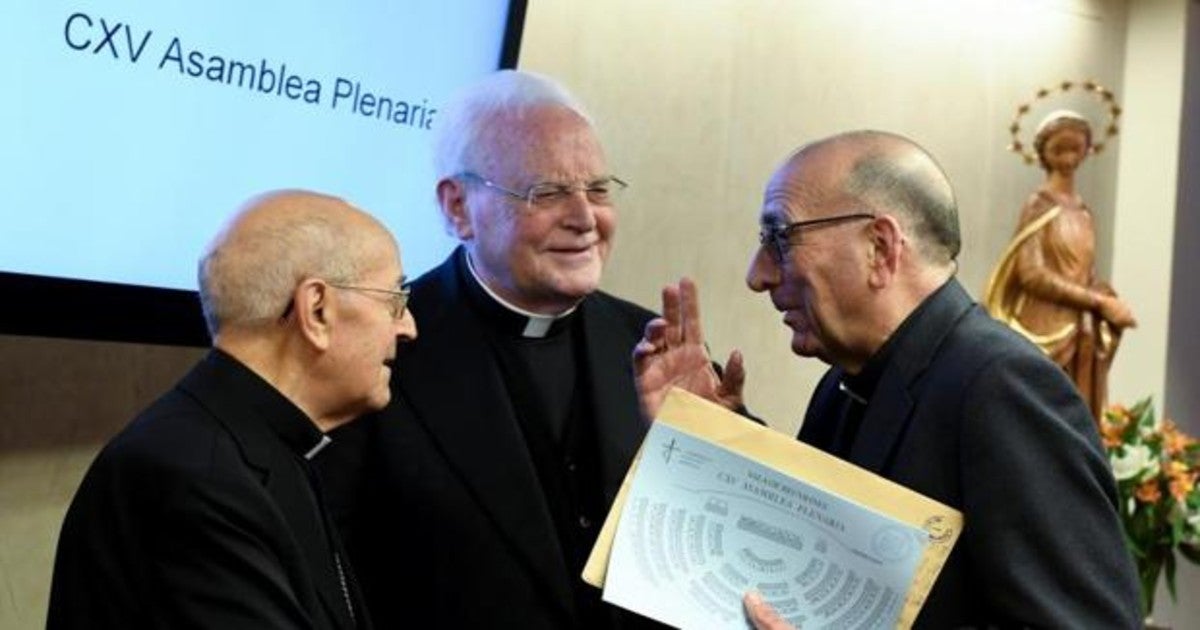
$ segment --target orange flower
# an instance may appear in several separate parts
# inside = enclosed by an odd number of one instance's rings
[[[1128,425],[1130,418],[1129,412],[1122,405],[1112,405],[1106,412],[1100,428],[1104,446],[1110,450],[1119,446],[1124,442],[1122,437]]]
[[[1188,472],[1186,467],[1178,462],[1171,462],[1176,465],[1181,469],[1170,473],[1169,490],[1171,494],[1177,502],[1183,503],[1195,487],[1198,473],[1195,471]]]
[[[1153,549],[1154,557],[1167,552],[1173,560],[1176,548],[1184,544],[1195,545],[1195,533],[1200,531],[1200,514],[1187,502],[1200,497],[1200,440],[1187,435],[1168,418],[1156,423],[1151,399],[1143,399],[1130,409],[1115,404],[1105,411],[1100,431],[1118,486],[1122,521],[1129,536],[1130,550],[1142,576],[1142,602],[1149,612],[1161,568],[1161,560],[1151,561],[1144,550]],[[1185,529],[1182,539],[1172,530],[1182,525]],[[1149,481],[1137,481],[1151,475]],[[1187,554],[1186,559],[1196,560]]]
[[[1195,443],[1195,439],[1179,431],[1176,425],[1170,420],[1165,420],[1162,428],[1163,442],[1164,448],[1168,454],[1174,456],[1179,454],[1190,445]]]
[[[1101,428],[1102,437],[1104,446],[1109,449],[1113,449],[1119,446],[1123,443],[1122,435],[1125,429],[1125,425],[1111,422],[1106,422]]]
[[[1157,479],[1151,479],[1139,485],[1134,493],[1138,501],[1149,504],[1158,502],[1161,498],[1161,491]]]

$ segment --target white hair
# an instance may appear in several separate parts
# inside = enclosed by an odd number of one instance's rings
[[[547,106],[559,106],[572,110],[592,126],[592,120],[582,105],[567,89],[548,77],[531,72],[511,70],[500,70],[469,86],[455,96],[442,110],[435,125],[434,150],[434,166],[438,179],[449,178],[467,171],[477,170],[480,160],[475,157],[481,153],[486,154],[496,149],[494,142],[498,130],[494,128],[495,118],[504,115],[520,116],[532,109]]]

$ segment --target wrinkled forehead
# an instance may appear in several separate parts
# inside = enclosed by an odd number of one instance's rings
[[[580,179],[606,174],[607,166],[604,151],[590,123],[573,110],[557,105],[544,105],[517,111],[499,114],[495,119],[497,132],[484,152],[485,169],[490,173],[525,180],[566,179]]]
[[[785,223],[816,218],[830,214],[829,206],[834,203],[844,194],[840,192],[840,182],[845,168],[827,150],[810,155],[796,155],[783,164],[772,176],[765,189],[759,223],[764,225]]]

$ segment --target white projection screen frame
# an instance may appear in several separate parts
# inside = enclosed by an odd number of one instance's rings
[[[411,277],[437,264],[454,247],[435,207],[429,143],[441,103],[468,82],[497,68],[515,67],[526,0],[362,0],[348,3],[274,0],[197,2],[8,0],[0,14],[10,33],[0,41],[0,74],[6,87],[0,108],[0,175],[6,205],[0,224],[0,290],[5,297],[0,333],[191,345],[208,344],[194,290],[196,260],[212,235],[244,200],[265,190],[305,187],[342,196],[382,218],[403,243],[406,270]]]

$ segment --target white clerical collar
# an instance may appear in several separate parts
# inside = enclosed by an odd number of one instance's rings
[[[318,443],[303,455],[306,460],[311,460],[330,443],[332,442],[331,438],[327,435],[322,434]]]
[[[546,336],[554,322],[568,316],[574,312],[578,306],[577,304],[563,312],[556,315],[544,315],[531,312],[510,303],[493,291],[483,280],[476,271],[470,253],[465,256],[468,269],[477,284],[494,300],[506,309],[525,318],[526,322],[522,332],[522,337],[533,338],[541,338]]]

